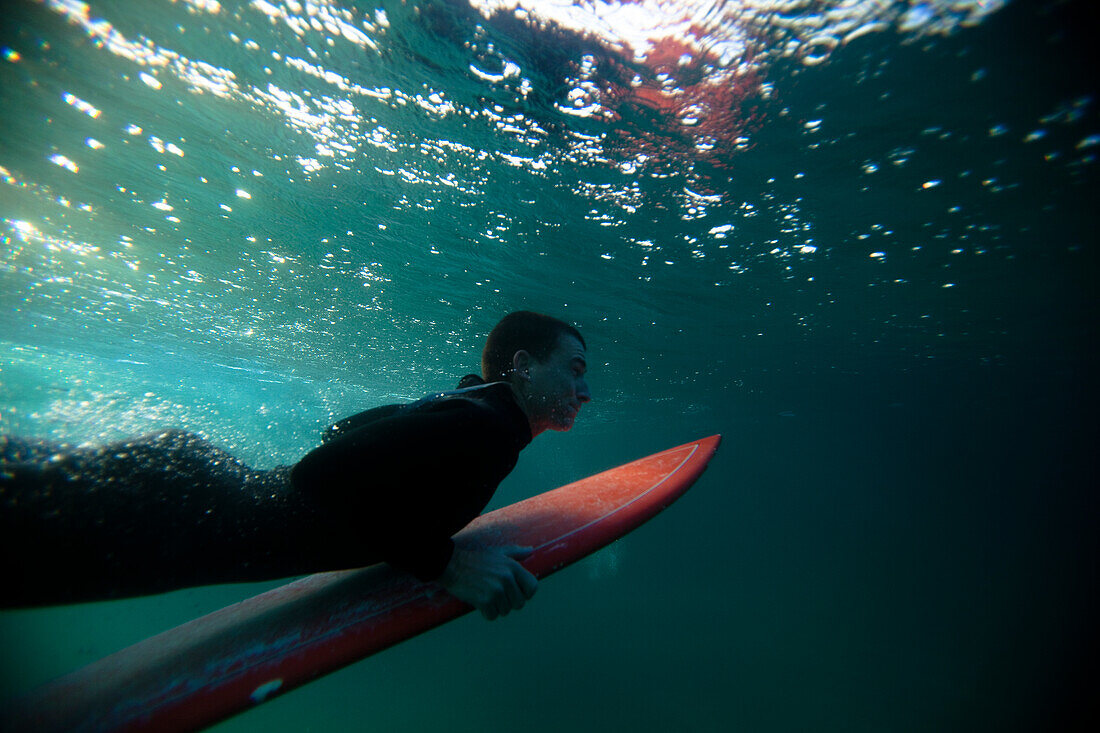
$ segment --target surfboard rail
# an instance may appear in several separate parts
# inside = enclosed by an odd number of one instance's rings
[[[92,663],[32,692],[0,714],[3,730],[66,731],[187,731],[205,727],[467,613],[471,608],[432,583],[424,583],[382,564],[369,567],[308,576],[177,626]],[[716,435],[651,455],[482,515],[454,537],[457,543],[485,546],[524,545],[535,549],[522,563],[540,579],[586,556],[643,524],[681,496],[700,477],[722,438]]]

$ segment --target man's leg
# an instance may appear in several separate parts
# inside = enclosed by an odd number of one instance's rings
[[[0,589],[0,607],[84,601],[157,592],[202,582],[203,572],[216,572],[217,542],[231,518],[225,507],[239,505],[238,494],[252,472],[247,466],[194,433],[168,430],[100,447],[80,447],[9,437],[0,439],[0,563],[6,582]]]

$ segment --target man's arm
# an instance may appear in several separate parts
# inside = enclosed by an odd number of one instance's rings
[[[484,592],[463,590],[471,584],[479,588],[495,584],[491,577],[507,577],[498,564],[466,558],[453,562],[453,535],[481,512],[501,479],[511,470],[515,454],[499,449],[509,444],[510,436],[503,434],[500,422],[484,409],[468,404],[426,413],[399,414],[364,425],[338,436],[308,454],[291,472],[291,483],[330,516],[334,524],[360,540],[380,558],[425,580],[440,580],[448,568],[450,584],[461,598],[482,609]],[[514,576],[519,563],[501,555]],[[483,578],[467,583],[476,574]]]

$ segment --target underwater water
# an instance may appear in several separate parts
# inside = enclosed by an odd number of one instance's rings
[[[547,580],[524,611],[491,624],[472,614],[220,724],[216,730],[555,731],[1039,731],[1096,721],[1097,658],[1096,329],[1098,115],[1089,2],[821,0],[583,2],[464,0],[400,3],[19,0],[3,4],[0,69],[0,431],[92,443],[174,426],[196,431],[260,468],[297,461],[331,421],[371,406],[448,388],[477,366],[482,339],[504,312],[532,308],[574,321],[588,340],[592,400],[571,432],[538,437],[492,501],[496,507],[663,448],[720,431],[725,441],[707,473],[674,507],[611,547]],[[203,588],[116,602],[0,613],[0,698],[14,695],[163,629],[251,595],[270,584]]]

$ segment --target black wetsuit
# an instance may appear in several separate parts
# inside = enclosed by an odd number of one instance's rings
[[[454,548],[450,537],[480,513],[532,437],[525,417],[506,382],[427,397],[410,405],[388,405],[363,412],[329,427],[322,444],[294,466],[256,471],[192,433],[173,430],[99,448],[74,448],[11,438],[0,438],[0,547],[3,575],[0,608],[128,597],[205,584],[262,580],[369,565],[383,560],[427,580],[440,576]],[[462,384],[481,381],[467,376]]]

